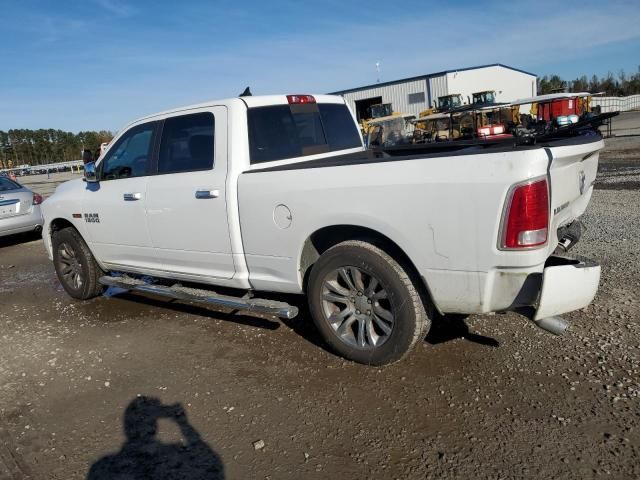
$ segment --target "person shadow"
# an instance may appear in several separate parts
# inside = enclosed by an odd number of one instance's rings
[[[203,440],[198,432],[188,421],[184,409],[180,404],[164,405],[156,398],[140,396],[132,400],[126,409],[123,418],[126,441],[117,453],[104,456],[92,465],[87,475],[87,480],[122,480],[155,479],[159,480],[190,479],[224,480],[224,465],[219,455]],[[158,419],[167,419],[176,423],[184,439],[184,443],[164,443],[157,438]]]

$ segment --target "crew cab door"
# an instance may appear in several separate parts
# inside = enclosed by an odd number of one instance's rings
[[[228,222],[225,190],[227,171],[227,111],[225,107],[210,107],[170,117],[164,120],[154,176],[149,177],[147,188],[147,221],[154,251],[155,269],[190,276],[196,279],[206,277],[231,279],[235,273]]]
[[[88,183],[82,202],[82,214],[86,227],[87,240],[94,254],[98,259],[114,268],[121,267],[147,268],[152,254],[150,237],[147,229],[145,208],[148,177],[151,168],[155,137],[157,132],[158,122],[149,122],[132,127],[118,138],[116,142],[97,166],[98,183]]]

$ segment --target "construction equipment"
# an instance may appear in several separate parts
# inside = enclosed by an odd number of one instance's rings
[[[587,92],[562,92],[542,95],[512,102],[512,117],[518,128],[524,129],[547,130],[573,124],[592,117],[600,113],[593,111],[591,104],[593,95],[600,95]],[[529,113],[519,113],[522,105],[530,105]]]
[[[392,108],[392,103],[381,104],[370,105],[367,109],[367,114],[366,118],[361,118],[359,121],[360,128],[362,136],[366,139],[368,134],[370,122],[374,120],[379,118],[390,117],[395,115]]]
[[[439,97],[433,107],[420,112],[419,117],[425,117],[437,113],[445,113],[453,110],[463,106],[463,98],[461,94],[450,94]]]
[[[484,91],[476,92],[472,94],[472,105],[490,105],[496,103],[496,92],[493,90]]]
[[[366,134],[364,138],[366,146],[371,147],[394,146],[412,142],[409,138],[411,137],[413,129],[411,123],[415,116],[411,114],[405,114],[395,113],[388,116],[373,119],[368,122]]]

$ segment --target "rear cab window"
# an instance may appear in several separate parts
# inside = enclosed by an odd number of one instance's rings
[[[345,104],[321,103],[307,103],[303,104],[294,104],[274,105],[248,108],[247,114],[251,165],[255,164],[362,147],[361,137],[348,108]]]

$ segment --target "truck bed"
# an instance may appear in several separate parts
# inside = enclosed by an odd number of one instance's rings
[[[531,145],[520,145],[505,141],[494,141],[471,144],[457,143],[410,146],[350,154],[245,171],[238,179],[241,230],[251,281],[255,288],[297,293],[304,289],[300,263],[303,246],[314,233],[328,226],[356,226],[374,231],[392,240],[410,258],[430,289],[436,305],[444,312],[477,313],[506,309],[512,304],[528,275],[542,272],[546,261],[556,248],[558,241],[556,230],[580,216],[588,204],[597,170],[598,152],[603,146],[601,135],[593,132]],[[505,202],[510,188],[520,182],[549,175],[552,217],[547,245],[521,252],[500,250],[497,244]],[[276,225],[277,209],[287,212],[288,224],[285,229]]]

